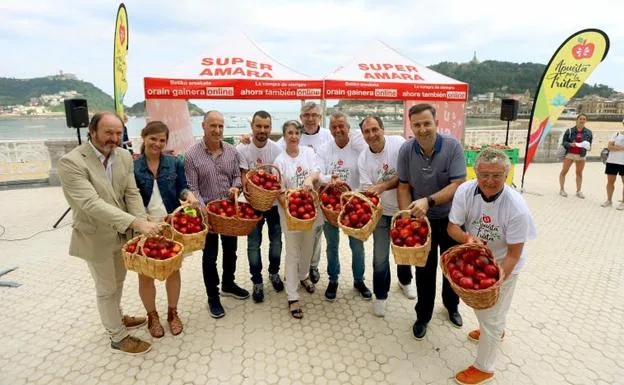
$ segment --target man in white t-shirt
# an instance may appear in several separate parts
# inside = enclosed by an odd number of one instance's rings
[[[274,289],[279,293],[285,288],[279,274],[282,246],[280,221],[276,203],[271,209],[263,213],[263,217],[258,223],[255,229],[248,235],[247,250],[250,271],[253,288],[252,299],[257,303],[263,302],[264,298],[262,270],[262,261],[260,250],[262,239],[262,228],[266,220],[268,229],[269,241],[269,278]],[[244,189],[248,182],[246,172],[262,164],[272,164],[282,151],[279,145],[269,139],[272,126],[272,119],[269,113],[261,110],[254,113],[251,124],[252,138],[250,144],[238,144],[237,149],[240,156],[241,180]]]
[[[523,197],[517,192],[505,184],[510,167],[510,160],[504,152],[490,147],[481,152],[476,160],[475,168],[477,179],[466,182],[459,186],[454,196],[449,216],[448,233],[455,241],[463,243],[484,243],[490,248],[504,275],[504,282],[501,287],[498,300],[493,307],[482,310],[474,310],[479,322],[479,329],[470,332],[468,338],[473,341],[478,341],[478,350],[476,359],[473,365],[455,375],[459,384],[478,384],[490,380],[494,375],[494,366],[497,352],[505,331],[506,316],[510,306],[519,273],[526,261],[525,243],[537,236],[530,211]],[[462,230],[461,226],[465,227],[466,231]]]
[[[332,182],[345,183],[354,191],[358,190],[360,182],[359,178],[358,161],[359,154],[366,149],[365,143],[351,141],[349,134],[350,126],[346,115],[340,112],[334,112],[330,117],[330,130],[333,140],[322,145],[317,152],[323,164],[321,172],[321,183],[328,183]],[[329,278],[329,282],[325,294],[326,299],[330,301],[335,300],[338,286],[338,279],[340,272],[339,249],[339,231],[338,227],[326,222],[323,229],[327,243],[326,251],[328,262],[327,270]],[[352,256],[352,267],[354,282],[354,287],[364,299],[371,299],[372,294],[364,282],[365,258],[363,242],[349,235],[349,240]]]
[[[614,192],[617,175],[619,174],[624,186],[624,129],[623,131],[614,133],[609,140],[607,147],[609,151],[609,154],[606,161],[605,173],[607,176],[607,184],[606,188],[607,196],[607,200],[600,206],[605,207],[612,207],[612,197]],[[624,210],[624,188],[623,190],[622,200],[616,209],[619,210]]]
[[[385,305],[391,282],[389,256],[391,219],[398,210],[397,193],[396,189],[399,181],[397,173],[397,161],[400,148],[405,141],[403,137],[395,135],[385,137],[383,122],[378,116],[367,116],[360,124],[361,132],[368,146],[358,157],[358,167],[360,178],[360,189],[374,192],[380,197],[380,201],[383,208],[383,213],[373,233],[374,248],[373,253],[373,291],[375,295],[375,301],[373,305],[374,314],[381,317],[385,316]]]

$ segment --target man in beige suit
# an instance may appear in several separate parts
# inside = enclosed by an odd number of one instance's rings
[[[86,261],[95,283],[97,305],[101,320],[111,339],[111,351],[135,355],[145,353],[151,349],[151,344],[129,335],[128,328],[138,327],[146,323],[145,317],[133,317],[122,315],[120,304],[126,271],[120,249],[130,235],[130,230],[135,230],[144,234],[156,234],[159,225],[145,220],[145,210],[135,181],[132,158],[129,152],[119,147],[124,125],[118,116],[110,112],[94,114],[89,126],[90,138],[88,142],[74,149],[60,159],[58,166],[58,171],[64,194],[73,212],[73,228],[69,253]]]

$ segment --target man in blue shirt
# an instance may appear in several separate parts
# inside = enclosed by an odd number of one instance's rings
[[[453,197],[458,186],[465,181],[466,173],[465,162],[462,145],[453,137],[437,133],[436,109],[430,104],[417,104],[410,108],[409,113],[410,125],[415,137],[404,143],[399,152],[397,169],[399,180],[397,195],[400,210],[410,209],[413,215],[417,217],[427,216],[431,225],[431,249],[425,267],[416,267],[416,282],[418,301],[415,307],[417,319],[413,327],[414,338],[421,340],[425,336],[428,323],[432,318],[436,289],[436,279],[438,260],[438,245],[441,253],[457,243],[447,233],[448,217]],[[452,324],[458,328],[462,326],[462,320],[458,310],[459,299],[447,280],[443,278],[442,298]]]

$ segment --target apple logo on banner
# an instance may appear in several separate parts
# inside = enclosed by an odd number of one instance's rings
[[[126,30],[125,25],[121,24],[119,28],[119,34],[120,44],[123,46],[125,42],[126,38]]]
[[[579,44],[576,44],[572,49],[572,54],[575,59],[579,60],[588,58],[592,58],[595,48],[594,43],[587,43],[587,40],[580,38],[578,40]]]

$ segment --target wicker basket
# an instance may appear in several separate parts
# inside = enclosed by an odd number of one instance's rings
[[[391,247],[395,262],[398,265],[410,265],[420,267],[425,267],[431,247],[431,227],[428,219],[424,216],[428,229],[428,233],[426,243],[419,247],[413,247],[397,246],[391,240]],[[395,221],[400,216],[410,216],[410,210],[400,210],[392,217],[391,224],[391,229],[394,228]]]
[[[501,285],[504,279],[504,272],[494,258],[490,249],[485,246],[471,243],[458,245],[448,249],[440,258],[440,265],[443,273],[453,289],[464,302],[470,307],[474,309],[480,310],[489,308],[495,305],[498,300]],[[447,266],[450,259],[462,253],[466,250],[472,250],[479,250],[480,254],[485,256],[499,269],[499,278],[497,282],[488,288],[479,290],[465,289],[458,285],[451,278]]]
[[[285,193],[285,200],[280,202],[284,210],[286,219],[286,224],[289,231],[307,231],[313,228],[314,223],[317,219],[318,215],[318,194],[313,190],[307,191],[312,195],[313,199],[313,205],[315,209],[315,217],[308,219],[300,219],[292,216],[288,208],[289,197],[292,193],[296,192],[300,192],[305,191],[302,189],[288,189]]]
[[[320,201],[319,203],[321,208],[327,222],[334,226],[338,227],[338,217],[341,211],[335,211],[325,207]],[[351,189],[346,183],[336,184],[331,184],[331,183],[322,187],[319,192],[319,196],[327,190],[331,188],[342,190],[344,194],[344,192],[351,191]]]
[[[208,227],[205,215],[201,209],[196,210],[200,215],[202,219],[202,231],[191,234],[185,234],[180,232],[173,227],[173,216],[180,211],[184,210],[189,205],[181,205],[171,213],[168,217],[167,223],[172,226],[173,238],[176,242],[183,244],[186,253],[191,253],[198,250],[202,250],[205,245],[206,235],[208,231]]]
[[[243,192],[246,199],[254,209],[264,212],[270,210],[278,196],[279,196],[282,190],[267,190],[254,184],[250,180],[252,176],[256,174],[261,168],[270,173],[272,169],[277,170],[278,181],[282,183],[281,173],[277,167],[271,164],[264,164],[258,166],[252,170],[248,171],[247,176],[248,181]]]
[[[338,217],[338,225],[346,235],[350,236],[362,241],[366,241],[376,228],[377,224],[383,213],[383,208],[381,204],[375,206],[369,198],[358,192],[349,191],[342,194],[341,197],[342,206],[341,211]],[[342,225],[341,221],[345,213],[345,207],[355,197],[369,204],[371,208],[371,220],[361,228],[358,229]]]
[[[234,199],[234,203],[236,212],[236,216],[232,217],[226,217],[210,212],[208,209],[209,204],[215,202],[224,200],[220,199],[209,202],[206,206],[206,212],[210,227],[209,231],[215,233],[227,236],[247,236],[255,228],[257,224],[263,217],[259,216],[255,219],[244,219],[238,217],[239,209],[237,196],[235,194]]]
[[[180,269],[182,264],[184,249],[184,245],[173,240],[173,230],[170,226],[163,223],[163,227],[168,230],[170,236],[157,236],[160,238],[175,242],[182,247],[175,257],[164,260],[158,260],[145,256],[142,252],[144,243],[149,237],[142,235],[134,238],[127,242],[122,248],[122,254],[127,271],[128,270],[134,271],[142,275],[163,281],[167,279],[172,273]],[[127,246],[133,243],[138,243],[135,252],[131,253],[126,250]]]

